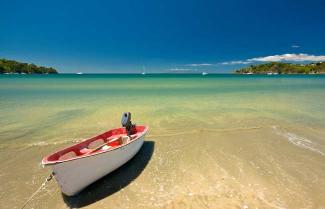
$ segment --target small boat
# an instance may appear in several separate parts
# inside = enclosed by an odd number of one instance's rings
[[[204,76],[208,74],[207,72],[202,72],[203,77]]]
[[[80,72],[75,73],[78,75],[82,75],[84,73]]]
[[[146,67],[145,66],[141,67],[143,68],[143,72],[141,73],[142,75],[146,75]]]
[[[121,166],[131,159],[140,149],[143,143],[148,127],[144,126],[133,125],[131,122],[131,113],[123,113],[122,120],[122,125],[123,127],[110,130],[74,145],[58,151],[43,158],[42,163],[43,166],[49,166],[53,169],[53,174],[61,189],[62,193],[68,196],[72,196],[77,194],[86,187],[92,183],[113,171]]]

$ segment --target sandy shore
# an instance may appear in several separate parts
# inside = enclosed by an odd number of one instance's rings
[[[167,137],[159,133],[149,135],[138,155],[124,166],[95,183],[75,197],[67,197],[62,195],[55,181],[49,182],[46,186],[30,203],[30,208],[112,208],[140,208],[252,208],[319,208],[325,204],[323,197],[325,190],[325,174],[324,155],[320,151],[308,149],[301,140],[302,134],[295,135],[296,142],[289,141],[295,136],[287,137],[284,127],[262,127],[237,130],[199,130],[195,133],[188,134],[180,133]],[[41,168],[39,164],[39,157],[63,145],[51,145],[39,144],[23,148],[17,148],[18,154],[13,154],[12,147],[1,151],[2,165],[1,178],[2,184],[1,193],[2,208],[18,208],[38,188],[50,170]],[[317,135],[324,130],[316,130],[313,134]]]

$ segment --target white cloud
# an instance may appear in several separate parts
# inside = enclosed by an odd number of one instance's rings
[[[244,65],[259,62],[321,62],[325,61],[325,55],[311,55],[302,53],[298,54],[293,53],[291,54],[274,55],[262,57],[257,57],[244,60],[239,60],[222,62],[214,64],[207,63],[193,64],[189,64],[185,66],[195,67],[208,66],[227,65]],[[166,71],[177,71],[181,72],[190,71],[197,71],[197,69],[172,68],[174,69],[169,69]],[[292,47],[299,48],[297,47],[301,47],[297,45],[293,45]]]
[[[300,46],[298,45],[293,45],[290,47],[295,48],[300,48]]]
[[[240,61],[235,61],[223,62],[219,64],[226,65],[235,65],[244,64],[248,64],[252,62],[250,61],[246,60],[248,61],[244,61],[238,60]]]
[[[214,64],[206,63],[200,63],[196,64],[197,63],[193,64],[187,64],[186,66],[196,67],[207,66],[211,66]]]
[[[320,62],[325,61],[325,55],[312,55],[300,53],[301,54],[293,54],[295,53],[291,54],[273,55],[269,56],[252,58],[244,60],[222,62],[218,64],[227,65],[241,65],[250,64],[256,62],[286,62]]]
[[[304,54],[300,53],[301,54],[290,54],[276,55],[261,57],[254,58],[248,59],[245,61],[254,62],[277,62],[281,61],[296,62],[308,62],[306,61],[312,62],[316,62],[325,61],[325,57],[324,55],[320,55],[320,56]]]

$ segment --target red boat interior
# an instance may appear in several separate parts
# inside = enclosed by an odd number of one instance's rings
[[[113,149],[128,143],[140,136],[146,130],[146,126],[135,126],[132,130],[132,134],[128,137],[125,128],[119,128],[111,130],[99,135],[86,140],[82,142],[72,146],[59,151],[48,156],[43,159],[43,164],[49,164],[69,160],[80,157],[102,152]]]

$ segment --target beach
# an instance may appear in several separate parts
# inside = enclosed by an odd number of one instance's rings
[[[49,168],[42,168],[40,162],[44,156],[57,150],[110,129],[120,126],[121,113],[127,111],[132,112],[132,121],[140,125],[149,125],[149,130],[142,149],[133,159],[119,169],[93,184],[75,197],[63,197],[55,180],[48,182],[45,188],[39,192],[26,208],[90,208],[94,209],[105,208],[169,208],[181,209],[186,208],[325,208],[325,75],[212,75],[156,74],[152,75],[120,74],[59,74],[57,75],[0,75],[0,202],[3,209],[20,208],[51,172]]]

